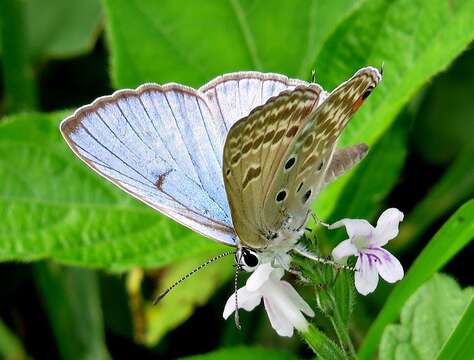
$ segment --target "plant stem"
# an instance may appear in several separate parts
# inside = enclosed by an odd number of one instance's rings
[[[305,332],[301,331],[300,333],[302,337],[320,359],[335,360],[341,359],[342,360],[346,359],[346,358],[342,350],[330,339],[323,333],[311,324],[309,324],[308,328]]]
[[[333,306],[333,316],[330,317],[330,320],[336,333],[339,340],[340,344],[343,349],[347,350],[347,355],[352,359],[356,359],[356,354],[354,346],[347,330],[347,325],[343,321],[339,313],[337,306]]]

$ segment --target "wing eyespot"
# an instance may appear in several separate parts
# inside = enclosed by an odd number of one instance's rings
[[[286,190],[280,190],[277,194],[276,198],[276,202],[279,203],[285,200],[285,199],[287,195],[287,194]]]
[[[296,156],[291,156],[286,162],[284,166],[285,171],[289,171],[294,165],[296,162]]]
[[[362,98],[364,100],[371,94],[375,87],[376,86],[370,85],[369,86],[365,92],[363,93]]]
[[[302,201],[303,199],[303,204],[305,204],[307,202],[311,195],[312,191],[310,188],[303,196]]]

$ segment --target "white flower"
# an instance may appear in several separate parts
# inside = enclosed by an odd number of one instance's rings
[[[402,279],[404,275],[403,269],[399,261],[389,252],[382,247],[398,235],[398,227],[404,216],[402,212],[395,208],[391,208],[384,211],[379,218],[375,229],[370,223],[365,220],[359,219],[343,219],[329,226],[329,229],[345,226],[350,239],[342,241],[332,252],[334,260],[341,263],[346,261],[348,256],[353,255],[358,257],[355,267],[355,285],[358,292],[364,295],[366,295],[374,291],[378,283],[379,275],[389,283],[393,283]]]
[[[237,291],[238,301],[238,307],[250,311],[254,309],[260,303],[262,298],[269,318],[272,326],[280,336],[292,337],[294,328],[304,333],[308,328],[308,323],[302,313],[311,317],[314,316],[314,312],[305,301],[288,282],[281,280],[285,270],[278,268],[273,268],[269,263],[265,263],[258,266],[248,279],[245,286]],[[223,315],[226,320],[235,310],[235,292],[228,300],[225,306]]]

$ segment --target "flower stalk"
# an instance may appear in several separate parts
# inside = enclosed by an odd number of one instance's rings
[[[341,315],[336,305],[332,308],[334,309],[332,317],[329,317],[332,325],[338,338],[339,342],[341,346],[346,352],[347,357],[351,359],[356,359],[356,352],[352,341],[349,335],[347,324],[343,320]]]

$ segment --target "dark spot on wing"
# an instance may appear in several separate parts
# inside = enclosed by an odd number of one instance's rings
[[[310,198],[312,190],[311,192],[311,189],[309,189],[303,196],[303,203],[306,203],[309,198]]]
[[[164,183],[164,181],[167,175],[172,172],[172,169],[171,169],[159,175],[157,181],[156,179],[155,186],[159,189],[157,190],[163,191],[162,187]]]
[[[372,92],[374,88],[374,86],[370,85],[364,93],[363,92],[362,98],[365,100]]]
[[[296,157],[294,156],[292,157],[290,157],[287,161],[284,166],[285,170],[290,170],[293,165],[294,165],[296,161]]]
[[[278,202],[281,202],[286,198],[287,194],[288,193],[284,190],[279,191],[276,197],[276,201]]]
[[[303,182],[301,182],[298,187],[296,191],[297,192],[299,192],[301,189],[303,185]]]

